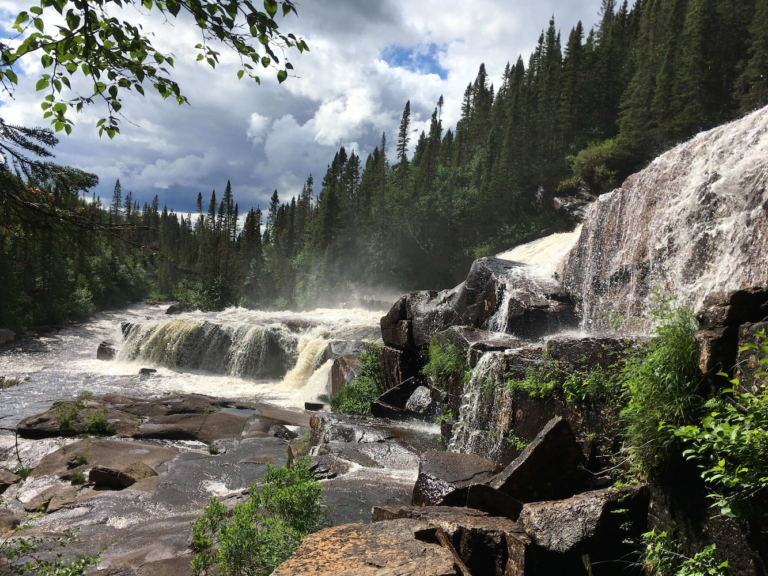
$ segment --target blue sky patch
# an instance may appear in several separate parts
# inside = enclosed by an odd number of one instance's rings
[[[441,67],[438,61],[438,55],[439,47],[433,43],[426,45],[418,45],[414,47],[392,46],[387,47],[381,54],[382,59],[391,66],[403,68],[416,72],[423,73],[437,74],[443,80],[447,79],[447,71]]]

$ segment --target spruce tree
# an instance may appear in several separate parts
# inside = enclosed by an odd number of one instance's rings
[[[757,0],[755,12],[749,31],[749,58],[746,68],[738,80],[737,93],[742,111],[747,112],[768,105],[768,0]]]

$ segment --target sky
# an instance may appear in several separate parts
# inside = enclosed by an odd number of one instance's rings
[[[294,75],[280,86],[273,71],[263,71],[261,84],[236,78],[237,60],[225,52],[216,71],[196,60],[199,36],[193,23],[183,18],[167,24],[150,14],[129,7],[119,16],[141,22],[159,50],[175,54],[174,75],[191,104],[182,106],[148,92],[146,99],[134,94],[124,99],[123,110],[130,123],[123,121],[120,136],[99,138],[95,124],[105,111],[94,106],[73,117],[76,125],[70,137],[61,131],[55,161],[97,174],[101,180],[96,192],[108,201],[119,177],[124,195],[129,189],[142,204],[158,194],[160,203],[183,213],[194,212],[198,191],[207,199],[214,188],[219,196],[230,179],[241,214],[252,206],[265,208],[275,188],[283,202],[297,194],[310,173],[318,184],[341,144],[365,159],[380,142],[382,131],[387,133],[389,158],[394,157],[394,144],[405,101],[411,100],[412,130],[424,131],[441,94],[445,101],[442,116],[445,128],[454,128],[459,118],[462,95],[483,62],[497,87],[505,64],[521,55],[526,60],[553,14],[565,40],[571,27],[581,20],[587,30],[597,23],[601,0],[418,0],[301,0],[297,15],[277,19],[283,33],[291,32],[306,39],[311,51],[303,54],[293,51]],[[0,93],[0,116],[7,122],[29,126],[46,124],[39,106],[43,96],[33,88],[41,69],[38,58],[24,60],[15,96]],[[6,36],[17,13],[30,5],[30,0],[2,0],[0,7],[0,36]]]

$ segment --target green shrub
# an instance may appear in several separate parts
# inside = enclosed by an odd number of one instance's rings
[[[768,489],[768,393],[763,386],[757,394],[737,392],[736,388],[728,388],[722,391],[719,397],[706,403],[709,412],[700,424],[681,427],[673,432],[689,446],[684,453],[686,457],[699,463],[703,471],[702,477],[710,490],[721,515],[744,518],[760,512],[759,507],[754,505],[756,499],[764,498]],[[758,334],[759,346],[749,345],[741,350],[752,348],[759,350],[763,357],[758,361],[763,365],[768,364],[768,337],[763,330]],[[765,378],[765,372],[761,371],[756,376]],[[739,380],[732,380],[731,384],[738,385]]]
[[[659,323],[650,342],[644,352],[630,359],[622,371],[622,378],[626,396],[626,405],[621,414],[627,442],[634,462],[642,473],[647,475],[658,469],[668,455],[676,439],[673,429],[693,422],[699,417],[704,399],[699,395],[702,379],[694,338],[698,325],[694,313],[688,308],[673,309],[665,302],[658,310],[653,313]]]
[[[708,546],[691,558],[682,554],[680,544],[669,536],[667,532],[658,533],[654,530],[643,535],[643,547],[644,551],[641,560],[645,573],[651,576],[726,576],[727,572],[728,562],[719,563],[716,558],[716,545]]]
[[[101,552],[95,556],[80,556],[68,563],[61,558],[61,554],[51,554],[51,548],[64,548],[77,540],[78,530],[66,532],[63,536],[56,538],[38,536],[9,538],[0,544],[0,558],[6,559],[9,563],[3,574],[13,574],[19,576],[27,576],[31,574],[38,576],[82,576],[91,567],[95,564]],[[15,537],[33,528],[32,524],[25,524],[14,532]]]
[[[579,182],[584,181],[594,190],[601,192],[607,192],[618,186],[624,178],[633,172],[638,160],[632,152],[624,139],[617,137],[604,141],[591,143],[584,149],[574,156],[568,156],[567,160],[571,165],[572,177],[559,185],[558,190],[564,191],[578,187]]]
[[[97,410],[93,412],[86,418],[84,428],[85,431],[91,434],[98,435],[107,435],[112,433],[113,427],[106,417],[107,409],[105,408],[102,410]]]
[[[93,301],[93,295],[87,285],[83,285],[75,290],[70,300],[69,307],[69,314],[74,318],[80,320],[84,319],[91,315],[95,312],[96,307]]]
[[[80,409],[76,403],[66,402],[68,403],[61,404],[57,409],[57,421],[60,432],[65,435],[72,434],[77,432],[76,423],[76,418]]]
[[[214,455],[218,455],[220,451],[218,445],[214,443],[213,443],[208,446],[208,448],[209,454]]]
[[[507,390],[512,393],[521,391],[534,398],[547,398],[557,393],[563,395],[569,402],[588,401],[610,402],[616,404],[621,403],[623,394],[622,371],[624,364],[623,360],[606,369],[599,366],[595,366],[585,371],[579,370],[569,373],[559,368],[554,361],[548,360],[537,366],[528,367],[525,378],[518,380],[511,380],[507,382]]]
[[[88,462],[87,457],[84,455],[78,455],[74,460],[75,466],[82,466],[87,464]]]
[[[234,507],[230,518],[227,513],[227,508],[212,498],[211,504],[204,509],[204,514],[192,523],[192,548],[196,555],[191,564],[196,576],[207,574],[210,568],[214,566],[222,576],[266,576],[291,556],[306,536],[327,526],[320,485],[314,478],[307,459],[298,459],[291,468],[276,468],[268,464],[260,491],[256,485],[252,485],[249,500]]]
[[[450,343],[443,345],[434,337],[430,342],[428,354],[429,354],[429,360],[423,370],[423,374],[431,378],[433,384],[437,387],[447,389],[451,380],[462,377],[469,369],[466,354]]]
[[[330,400],[331,408],[335,413],[370,415],[370,403],[378,398],[382,392],[381,371],[379,361],[379,345],[370,342],[359,356],[360,368],[353,383],[345,387]]]

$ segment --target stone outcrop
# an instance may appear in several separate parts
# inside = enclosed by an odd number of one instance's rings
[[[645,312],[656,305],[649,300],[658,288],[667,296],[676,296],[679,304],[688,304],[699,310],[707,295],[720,291],[732,291],[768,285],[768,220],[765,209],[768,196],[764,175],[768,169],[768,109],[764,108],[741,119],[701,134],[662,155],[644,170],[628,178],[620,188],[603,196],[589,207],[578,243],[568,256],[563,271],[563,283],[578,304],[587,328],[610,330],[618,326],[623,330],[650,330]]]
[[[66,506],[75,502],[77,495],[77,488],[73,486],[67,486],[57,485],[46,489],[36,495],[24,504],[24,510],[28,512],[36,512],[41,510],[48,513],[54,512]]]
[[[451,345],[468,355],[469,366],[474,367],[484,353],[492,351],[502,351],[523,347],[526,343],[510,335],[464,326],[455,326],[440,332],[435,335],[436,340],[443,346]]]
[[[474,262],[465,282],[453,289],[440,292],[430,291],[411,292],[401,297],[381,320],[382,337],[385,344],[398,349],[413,352],[425,350],[434,335],[453,326],[484,326],[496,332],[505,332],[521,338],[536,338],[570,327],[575,327],[578,322],[567,292],[556,281],[532,275],[527,265],[496,258],[482,258]]]
[[[18,477],[13,473],[9,471],[4,469],[0,469],[0,495],[9,487],[14,484],[18,481]]]
[[[361,365],[357,356],[353,355],[343,355],[334,359],[329,378],[330,378],[329,392],[331,397],[336,395],[345,387],[351,384],[357,375]]]
[[[382,387],[385,391],[391,389],[401,384],[407,380],[418,376],[420,372],[418,364],[418,355],[387,346],[381,346],[379,350],[379,364],[381,369]]]
[[[527,503],[548,500],[559,500],[584,491],[589,485],[589,476],[586,471],[587,461],[579,447],[568,423],[559,417],[555,417],[546,425],[536,437],[510,465],[490,482],[491,487],[520,502]]]
[[[416,506],[431,506],[435,505],[462,506],[466,505],[467,493],[471,485],[484,483],[490,480],[498,469],[497,465],[489,460],[473,454],[465,454],[450,452],[441,452],[431,451],[424,454],[420,461],[418,478],[413,490],[412,504]]]
[[[96,485],[118,490],[127,488],[140,481],[158,475],[153,469],[143,462],[139,460],[131,463],[123,469],[117,469],[100,466],[95,466],[90,470],[88,478],[89,482]]]

